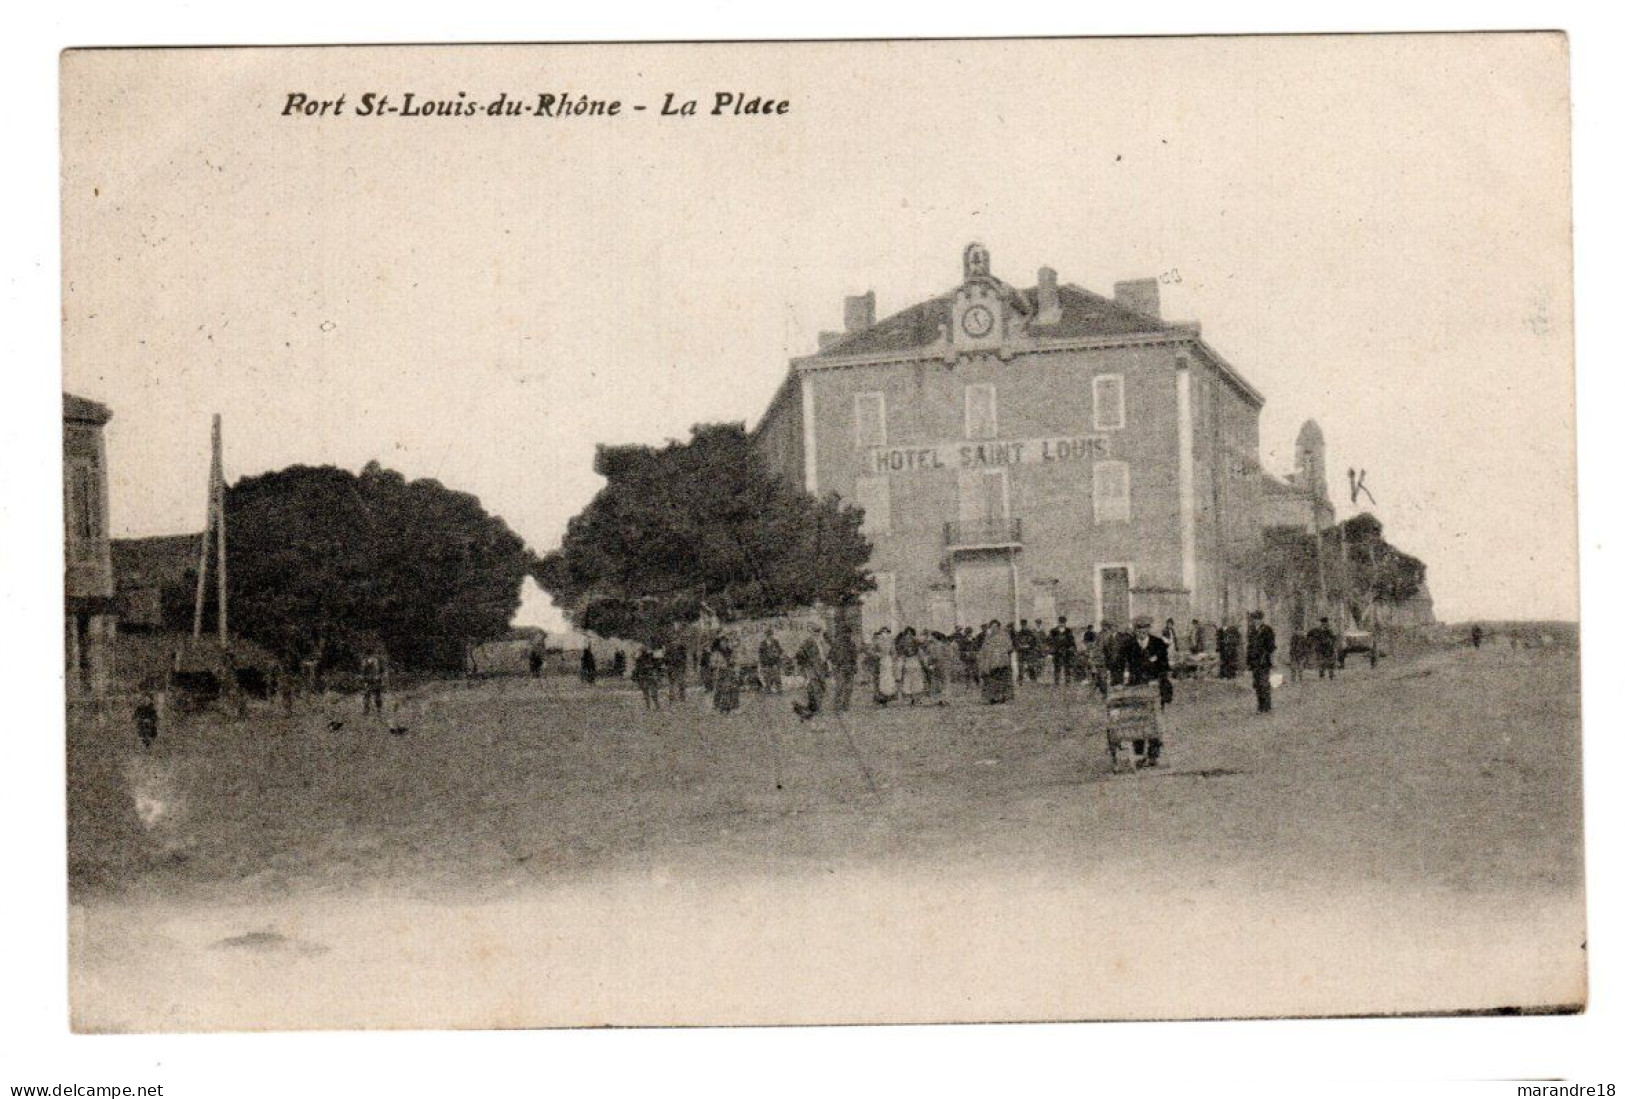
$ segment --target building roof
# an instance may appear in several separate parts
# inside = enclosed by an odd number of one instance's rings
[[[1062,313],[1053,324],[1037,324],[1037,288],[1010,290],[1020,309],[1029,315],[1027,330],[1033,336],[1050,339],[1101,337],[1189,331],[1187,327],[1173,324],[1134,311],[1086,289],[1069,284],[1056,288]],[[950,322],[954,292],[950,292],[911,306],[862,331],[846,335],[819,351],[812,359],[854,356],[906,351],[933,345]]]
[[[105,424],[113,417],[111,412],[104,404],[64,392],[63,397],[63,416],[64,420],[101,425]]]

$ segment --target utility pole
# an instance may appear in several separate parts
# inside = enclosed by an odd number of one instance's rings
[[[223,454],[222,449],[221,418],[218,413],[213,416],[211,436],[211,461],[207,497],[205,528],[201,536],[192,636],[197,641],[202,635],[211,540],[214,544],[216,561],[217,613],[218,637],[223,647],[228,637],[226,591]]]
[[[224,512],[224,502],[223,447],[220,415],[215,413],[212,423],[212,457],[211,461],[217,558],[216,563],[218,637],[223,650],[226,645],[228,638],[226,548],[226,524]]]

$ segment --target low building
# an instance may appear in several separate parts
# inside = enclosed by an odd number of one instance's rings
[[[182,534],[112,540],[111,551],[120,627],[123,632],[185,631],[190,628],[199,561],[201,534]]]

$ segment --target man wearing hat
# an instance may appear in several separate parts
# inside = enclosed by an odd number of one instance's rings
[[[1161,706],[1166,707],[1172,699],[1171,671],[1168,646],[1164,640],[1151,632],[1151,620],[1147,617],[1137,617],[1133,623],[1133,633],[1117,646],[1114,658],[1116,663],[1112,678],[1129,686],[1136,686],[1154,683],[1159,685],[1159,698]]]
[[[1133,631],[1122,635],[1113,652],[1110,680],[1130,688],[1155,683],[1159,686],[1159,707],[1166,707],[1172,696],[1168,647],[1163,639],[1151,633],[1151,619],[1137,616],[1133,621]],[[1136,755],[1143,754],[1147,766],[1158,766],[1162,749],[1160,725],[1157,732],[1143,739],[1137,738],[1131,742]]]
[[[1272,688],[1271,677],[1275,647],[1275,637],[1272,629],[1264,620],[1263,611],[1250,611],[1246,647],[1247,664],[1251,672],[1259,713],[1269,713],[1272,709]]]

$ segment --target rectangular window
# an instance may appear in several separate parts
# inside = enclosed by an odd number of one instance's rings
[[[1124,381],[1121,375],[1102,375],[1093,379],[1094,425],[1096,430],[1119,430],[1125,427]]]
[[[856,446],[860,448],[882,447],[887,443],[885,395],[880,392],[864,392],[855,395],[854,413]]]
[[[864,516],[861,530],[865,535],[889,534],[891,530],[890,478],[883,476],[857,477],[854,492],[854,504],[863,510]]]
[[[1103,461],[1095,463],[1093,471],[1093,494],[1095,523],[1126,522],[1130,520],[1130,478],[1127,464],[1119,461]]]
[[[971,439],[992,439],[998,436],[996,393],[994,384],[972,384],[965,387],[965,437]]]
[[[98,489],[92,467],[84,463],[77,463],[72,466],[70,481],[69,521],[73,524],[77,555],[84,558],[95,558],[96,541],[100,534],[100,505]]]
[[[967,534],[988,534],[1004,526],[1008,520],[1008,481],[1004,470],[970,470],[961,472],[959,478],[959,517],[962,527]]]

